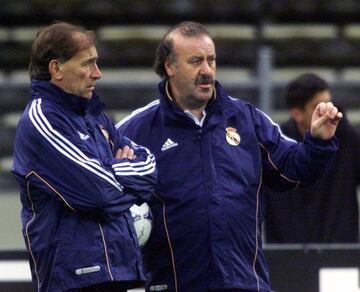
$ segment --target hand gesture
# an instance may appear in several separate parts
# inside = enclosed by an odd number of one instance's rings
[[[128,146],[125,146],[121,149],[120,147],[117,151],[115,155],[116,160],[117,159],[121,159],[126,158],[130,160],[132,160],[136,159],[136,155],[134,154],[134,150],[132,149]]]
[[[311,129],[311,135],[315,138],[324,139],[322,140],[330,139],[335,133],[337,126],[343,115],[338,110],[331,102],[320,102],[316,107],[314,111],[312,116]]]

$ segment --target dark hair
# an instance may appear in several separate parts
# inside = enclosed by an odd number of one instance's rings
[[[288,84],[285,94],[286,102],[289,109],[296,107],[303,109],[306,103],[308,102],[318,93],[325,90],[329,90],[329,87],[326,81],[319,77],[318,75],[310,73],[306,73],[301,75],[297,78]]]
[[[93,33],[84,29],[84,28],[65,22],[57,22],[42,28],[37,32],[36,37],[32,45],[30,59],[29,69],[30,79],[35,79],[50,80],[51,76],[48,67],[50,60],[57,60],[61,62],[65,62],[70,59],[80,51],[91,47],[95,42]],[[79,33],[86,36],[85,41],[81,40],[77,37],[75,33]]]
[[[202,35],[209,35],[208,30],[201,24],[196,22],[186,21],[178,24],[170,28],[164,35],[157,48],[153,67],[156,73],[162,78],[168,78],[168,76],[164,65],[166,61],[171,60],[172,62],[176,60],[175,59],[173,39],[171,35],[173,32],[178,31],[185,37],[196,37]]]

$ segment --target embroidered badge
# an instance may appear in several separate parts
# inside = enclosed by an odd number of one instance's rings
[[[102,133],[106,140],[110,145],[112,150],[114,150],[114,143],[110,140],[110,136],[109,133],[106,128],[101,125],[99,125],[99,127]]]
[[[229,144],[235,146],[239,145],[241,140],[240,135],[238,134],[236,129],[231,127],[227,127],[226,130],[226,139]]]
[[[104,127],[100,125],[99,127],[103,135],[108,142],[109,142],[109,133]]]

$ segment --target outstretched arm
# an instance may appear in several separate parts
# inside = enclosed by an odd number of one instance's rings
[[[324,140],[330,139],[334,136],[337,126],[343,115],[338,110],[331,102],[322,102],[317,105],[314,111],[312,116],[311,129],[311,133],[312,137],[317,138]]]

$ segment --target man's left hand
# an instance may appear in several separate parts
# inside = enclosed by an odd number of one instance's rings
[[[134,150],[130,148],[130,147],[126,145],[121,149],[120,147],[117,151],[115,155],[115,158],[118,159],[122,159],[126,158],[130,160],[132,160],[136,159],[136,155],[134,154]]]
[[[312,116],[311,129],[311,135],[315,138],[323,139],[324,140],[332,138],[335,133],[337,126],[343,115],[338,110],[331,102],[320,102],[316,107],[314,111]]]

